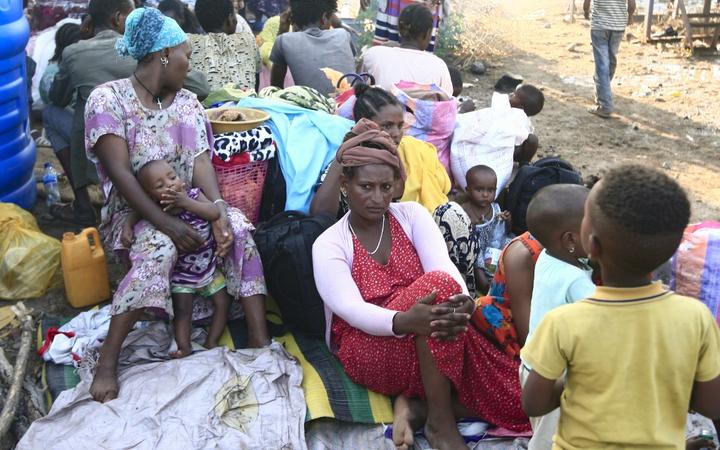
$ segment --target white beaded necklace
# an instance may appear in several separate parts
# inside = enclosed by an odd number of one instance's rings
[[[385,222],[385,214],[383,214],[382,220],[382,224],[380,236],[376,247],[373,252],[368,252],[368,254],[372,256],[373,255],[377,253],[381,245],[384,234]],[[357,239],[357,235],[354,230],[348,218],[348,223],[350,230]]]

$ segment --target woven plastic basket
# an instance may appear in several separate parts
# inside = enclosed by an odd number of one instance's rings
[[[256,224],[259,217],[264,182],[267,174],[268,161],[262,161],[229,167],[214,166],[222,196],[229,205],[240,209],[253,224]]]

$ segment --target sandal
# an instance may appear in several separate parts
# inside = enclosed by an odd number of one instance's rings
[[[57,204],[51,206],[49,209],[49,213],[54,219],[68,223],[85,227],[92,227],[97,225],[95,214],[93,211],[79,213],[74,208],[72,204]]]

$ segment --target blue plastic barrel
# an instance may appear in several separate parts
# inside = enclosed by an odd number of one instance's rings
[[[36,149],[34,141],[29,136],[28,114],[29,113],[25,49],[30,33],[30,29],[24,14],[21,0],[0,0],[0,201],[15,203],[26,209],[32,208],[36,199],[36,185],[33,173],[34,164],[36,159]]]

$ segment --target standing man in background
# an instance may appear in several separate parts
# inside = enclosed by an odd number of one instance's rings
[[[617,64],[617,54],[626,26],[630,24],[636,8],[636,0],[584,0],[583,8],[585,18],[591,20],[591,39],[595,64],[595,71],[594,78],[596,93],[596,106],[587,111],[602,118],[609,118],[614,108],[610,82],[613,78]]]

